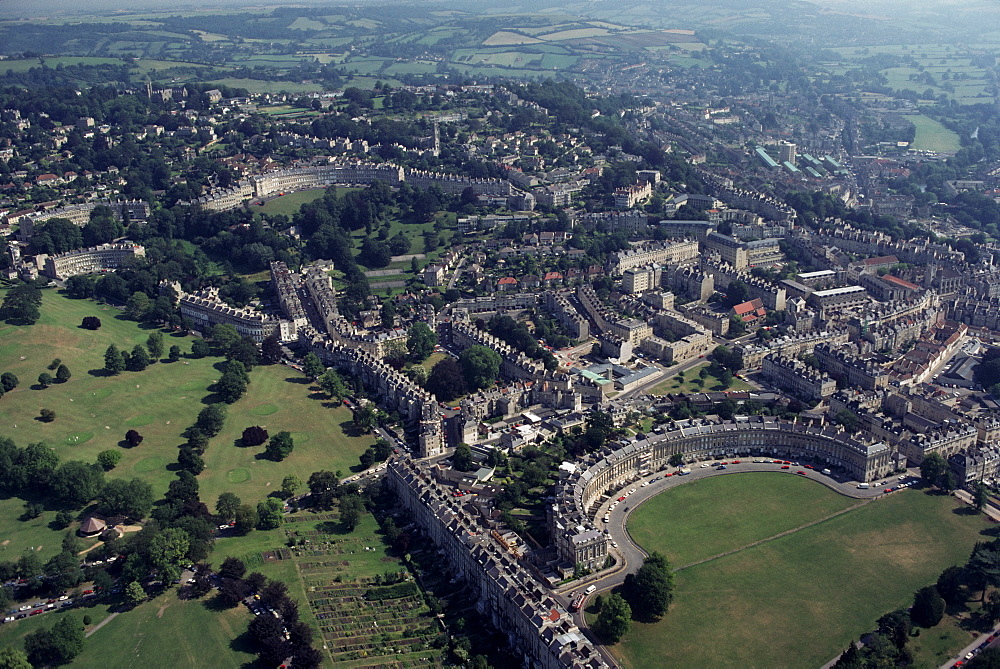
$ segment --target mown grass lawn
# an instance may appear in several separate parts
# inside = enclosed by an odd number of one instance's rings
[[[20,386],[0,399],[0,436],[9,438],[22,447],[41,440],[53,448],[62,460],[94,462],[100,450],[117,449],[123,456],[118,466],[106,475],[110,478],[140,478],[152,484],[156,498],[162,496],[175,476],[177,449],[185,441],[182,434],[208,402],[216,401],[209,388],[219,376],[220,358],[185,358],[177,362],[159,362],[140,372],[124,372],[117,376],[103,375],[104,352],[111,342],[126,350],[145,342],[152,330],[119,318],[119,310],[88,300],[71,300],[52,290],[44,290],[40,321],[28,327],[0,323],[0,372],[14,372],[20,379]],[[350,427],[351,413],[340,405],[334,406],[298,372],[282,365],[255,367],[247,395],[229,408],[229,418],[222,433],[211,442],[205,457],[207,468],[199,477],[202,498],[211,508],[221,491],[233,491],[247,503],[256,503],[278,487],[285,475],[295,474],[305,481],[312,472],[321,469],[348,471],[374,439],[371,435],[348,437],[343,430]],[[42,546],[42,559],[57,553],[63,532],[48,528],[57,510],[48,508],[38,519],[22,522],[23,499],[0,500],[0,559],[15,559],[25,548]],[[245,427],[264,424],[272,434],[283,429],[292,432],[296,446],[291,456],[281,463],[258,458],[264,447],[244,448],[235,445]],[[31,388],[56,356],[72,370],[70,381],[43,389]],[[129,428],[137,430],[145,438],[137,448],[123,448],[120,444]],[[176,343],[187,354],[193,338],[165,334],[165,349]],[[98,315],[103,325],[97,332],[78,328],[83,316]],[[56,420],[48,424],[36,420],[42,407],[56,410]]]
[[[935,580],[944,567],[963,563],[988,526],[983,517],[970,514],[952,498],[908,489],[775,540],[676,573],[675,601],[666,617],[655,624],[633,623],[632,630],[614,650],[626,667],[672,666],[819,667],[844,649],[849,641],[874,628],[876,619],[885,613],[911,604],[913,591]],[[647,550],[678,551],[674,538],[683,537],[685,542],[713,541],[714,528],[699,534],[697,524],[740,503],[749,510],[761,504],[778,505],[785,492],[772,487],[773,476],[759,476],[760,486],[745,486],[740,476],[722,476],[718,480],[738,487],[698,501],[705,507],[696,514],[690,508],[676,507],[671,516],[663,518],[660,532],[645,543]],[[822,500],[828,491],[815,484],[816,499]],[[789,500],[789,505],[814,503],[800,497]],[[750,511],[747,522],[759,522]]]
[[[350,410],[335,402],[331,402],[319,388],[311,385],[303,374],[284,366],[258,366],[253,370],[247,394],[229,408],[225,429],[212,440],[205,455],[206,470],[199,476],[202,499],[212,506],[220,493],[227,491],[235,493],[245,502],[255,503],[280,487],[283,477],[294,473],[305,483],[311,473],[319,470],[342,471],[345,477],[350,475],[350,468],[359,465],[359,456],[375,441],[372,435],[353,435]],[[254,425],[263,426],[272,435],[280,431],[291,432],[294,442],[294,451],[281,463],[262,458],[265,446],[245,447],[238,441],[244,429]]]
[[[858,501],[845,497],[822,485],[799,476],[775,472],[763,473],[731,474],[709,478],[677,487],[649,500],[630,515],[629,532],[640,546],[666,554],[675,568],[790,530],[855,505]]]
[[[728,390],[738,391],[749,390],[754,390],[755,388],[741,379],[734,377],[728,387],[724,387],[716,377],[710,375],[703,380],[699,377],[701,370],[709,367],[711,363],[706,361],[695,366],[685,372],[682,379],[679,374],[671,377],[654,387],[649,393],[656,395],[666,395],[672,393],[689,393],[710,392]]]

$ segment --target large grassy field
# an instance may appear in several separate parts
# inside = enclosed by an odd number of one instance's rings
[[[269,200],[262,206],[253,209],[261,213],[274,215],[282,214],[290,217],[296,213],[303,204],[313,201],[323,196],[326,189],[314,189],[302,190]],[[337,192],[340,197],[350,189],[344,188],[338,188]]]
[[[645,547],[654,546],[668,557],[675,568],[728,551],[806,524],[860,503],[797,475],[775,472],[715,477],[682,486],[651,499],[633,513],[629,523],[629,531],[637,543]],[[664,518],[672,518],[683,513],[683,523],[664,522]]]
[[[0,372],[11,371],[20,378],[20,386],[0,399],[0,434],[23,446],[39,440],[49,444],[63,460],[93,462],[100,450],[117,449],[124,457],[108,477],[140,478],[153,484],[155,496],[163,495],[171,479],[183,430],[192,424],[205,403],[215,399],[208,389],[219,376],[220,357],[156,363],[143,372],[103,376],[103,353],[111,342],[126,350],[145,341],[151,331],[118,317],[118,310],[89,300],[72,300],[46,289],[39,321],[33,326],[0,325]],[[260,366],[253,370],[248,394],[230,408],[225,430],[211,442],[205,457],[207,468],[199,477],[203,499],[211,506],[220,492],[233,491],[246,502],[257,502],[274,490],[289,473],[304,479],[318,469],[349,471],[374,437],[344,435],[352,416],[345,407],[331,405],[300,373],[283,366]],[[0,499],[0,550],[16,557],[24,548],[41,546],[43,560],[57,553],[62,534],[48,528],[56,510],[48,510],[35,521],[18,521],[22,508],[21,499]],[[264,447],[246,448],[235,445],[244,427],[263,424],[272,434],[283,429],[294,433],[295,451],[281,464],[258,458]],[[57,356],[74,374],[68,382],[42,390],[31,386]],[[138,448],[121,448],[119,444],[128,429],[136,429],[145,438]],[[77,327],[84,316],[96,315],[102,319],[102,328],[94,332]],[[166,335],[166,347],[176,343],[187,354],[192,338]],[[53,423],[36,421],[40,408],[52,408],[58,415]]]
[[[908,115],[904,117],[915,125],[916,133],[912,148],[919,150],[927,150],[939,152],[956,152],[961,148],[960,139],[957,134],[937,121],[921,114]]]
[[[199,476],[202,498],[212,504],[220,492],[232,491],[246,501],[258,501],[279,487],[284,476],[295,474],[305,481],[312,472],[323,469],[332,471],[341,470],[348,476],[350,467],[359,465],[358,456],[374,442],[373,435],[348,436],[345,431],[351,432],[352,413],[340,404],[333,405],[319,389],[307,383],[307,379],[298,372],[282,366],[254,368],[247,394],[229,409],[225,429],[212,440],[204,457],[207,469]],[[294,452],[285,460],[279,463],[259,457],[265,447],[246,448],[236,444],[244,428],[253,425],[263,425],[271,435],[283,430],[291,432],[294,440]]]
[[[963,562],[987,525],[982,517],[968,514],[953,498],[909,490],[859,506],[833,518],[768,542],[677,572],[674,604],[665,619],[653,624],[636,623],[615,651],[627,667],[674,666],[808,667],[822,665],[843,650],[847,643],[873,628],[878,616],[909,604],[916,589],[934,581],[943,568]],[[838,506],[823,486],[803,480],[777,483],[777,476],[750,474],[719,477],[716,481],[692,483],[669,493],[634,515],[646,548],[675,556],[676,561],[718,552],[720,547],[737,545],[791,525],[819,517]],[[738,528],[736,509],[743,507],[746,525],[760,525],[760,529]],[[646,513],[662,518],[658,533],[646,528],[657,520],[643,517]],[[760,520],[767,507],[778,508],[777,519]],[[818,505],[818,510],[791,510],[785,507]],[[682,545],[708,542],[704,548]]]

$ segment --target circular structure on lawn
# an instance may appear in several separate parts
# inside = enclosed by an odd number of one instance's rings
[[[79,445],[87,442],[94,436],[93,432],[79,432],[67,436],[64,441],[68,445]]]
[[[241,483],[250,480],[251,476],[249,470],[242,468],[236,468],[228,471],[226,474],[226,480],[230,483]]]
[[[279,411],[279,407],[274,404],[261,404],[254,407],[250,410],[250,413],[257,416],[267,416],[275,414]]]

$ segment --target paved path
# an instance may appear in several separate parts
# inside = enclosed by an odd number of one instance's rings
[[[86,631],[85,637],[89,637],[100,629],[106,624],[112,620],[119,615],[119,612],[113,612],[87,632]]]

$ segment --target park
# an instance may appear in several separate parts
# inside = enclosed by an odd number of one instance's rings
[[[666,554],[676,571],[673,603],[668,613],[657,622],[636,622],[614,651],[625,667],[698,664],[747,667],[820,666],[839,655],[850,641],[868,633],[882,614],[910,605],[914,591],[935,581],[943,568],[964,563],[976,542],[994,535],[985,519],[948,496],[922,489],[907,489],[872,501],[847,498],[812,480],[776,472],[715,476],[678,487],[650,499],[630,515],[628,532],[645,551]],[[938,655],[917,645],[918,658],[937,664]],[[968,632],[950,639],[956,650],[969,641]]]
[[[93,462],[101,451],[114,450],[122,457],[106,478],[138,478],[151,484],[155,496],[162,496],[176,474],[177,449],[185,440],[182,434],[207,404],[218,401],[211,388],[220,375],[221,357],[191,357],[192,336],[164,332],[165,348],[177,345],[183,353],[177,362],[160,361],[141,371],[109,376],[103,371],[105,349],[113,343],[125,351],[145,341],[154,329],[123,318],[117,308],[89,300],[73,300],[52,289],[44,290],[40,319],[31,326],[0,324],[0,358],[4,371],[17,375],[20,385],[0,398],[0,433],[22,447],[42,441],[63,460]],[[212,500],[227,490],[254,504],[279,487],[284,476],[294,475],[305,481],[312,472],[322,469],[349,471],[375,438],[357,434],[350,428],[351,411],[332,402],[301,373],[283,365],[255,367],[246,395],[230,407],[224,430],[211,441],[204,457],[207,469],[198,477],[204,499]],[[27,548],[35,548],[44,560],[58,553],[62,533],[48,527],[57,509],[47,509],[36,519],[20,521],[23,501],[14,497],[0,500],[0,528],[5,540],[3,550],[14,558]],[[272,434],[289,430],[296,446],[293,455],[279,463],[262,457],[262,447],[244,447],[239,439],[244,428],[260,424]],[[43,388],[32,382],[58,357],[72,372],[70,380]],[[78,327],[85,316],[99,316],[101,328],[93,331]],[[140,445],[129,448],[123,435],[133,429],[144,437]],[[53,409],[56,418],[49,423],[37,420],[41,408]]]

